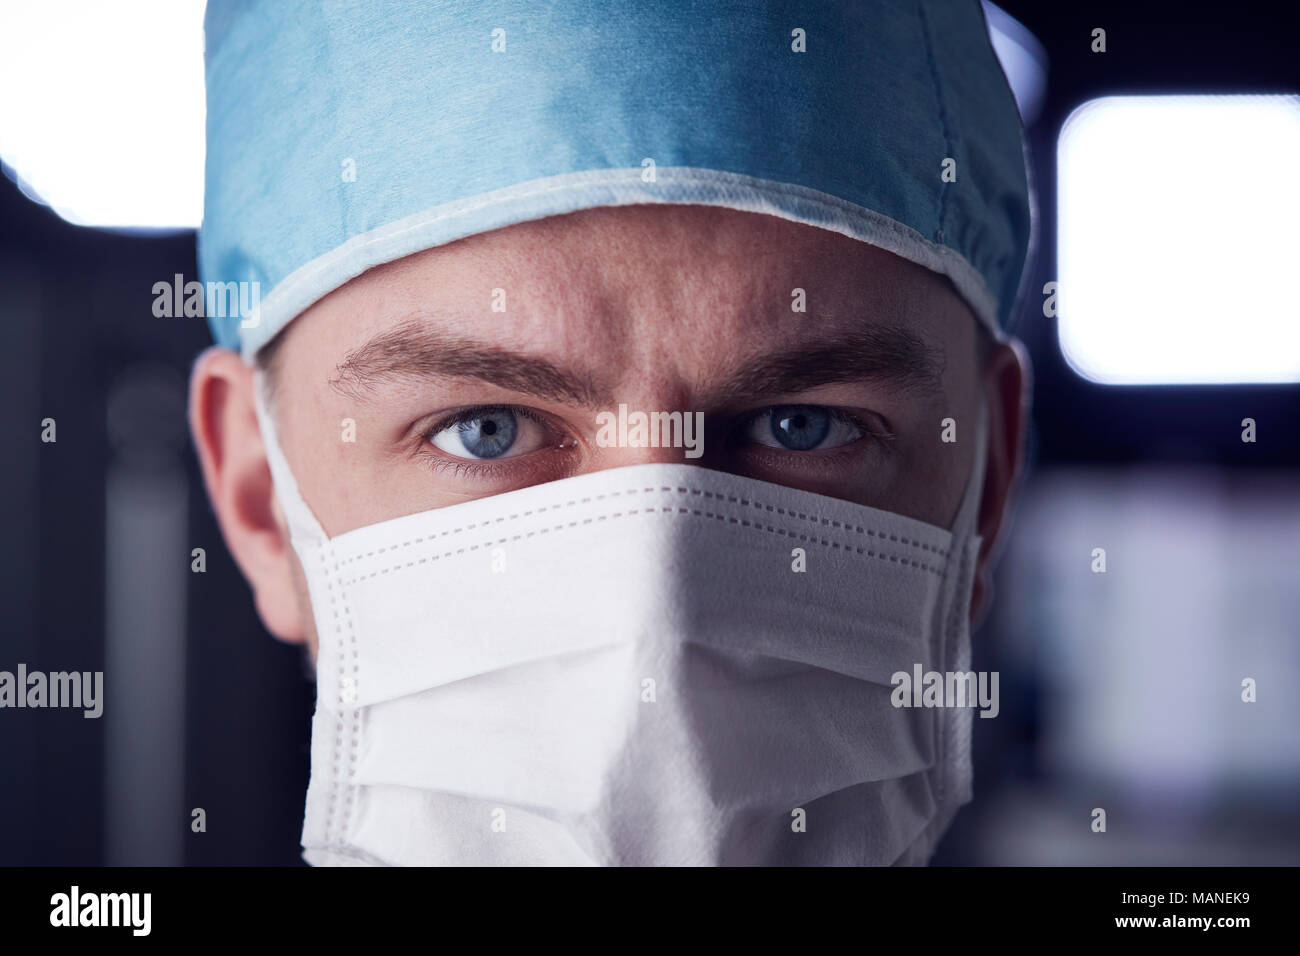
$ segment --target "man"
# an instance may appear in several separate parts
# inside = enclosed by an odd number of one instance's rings
[[[924,863],[969,790],[970,707],[897,700],[895,674],[968,672],[970,622],[986,604],[991,556],[1019,468],[1028,380],[1022,353],[1005,334],[1028,244],[1028,205],[1017,118],[975,4],[686,4],[670,20],[639,5],[544,5],[475,4],[454,12],[420,3],[232,6],[213,1],[208,10],[209,185],[200,261],[208,279],[270,286],[260,314],[213,321],[219,342],[195,366],[190,415],[210,497],[267,628],[282,640],[305,642],[319,666],[304,844],[309,863]]]

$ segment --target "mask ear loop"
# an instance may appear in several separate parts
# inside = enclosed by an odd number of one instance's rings
[[[328,543],[328,537],[314,515],[301,496],[298,486],[281,448],[273,418],[269,411],[268,387],[263,370],[254,369],[254,387],[256,412],[276,495],[285,515],[290,530],[291,542],[302,559],[304,548],[322,546]]]
[[[953,525],[950,530],[954,537],[960,539],[968,535],[974,536],[978,534],[979,508],[983,493],[988,454],[989,430],[989,413],[986,399],[982,393],[979,398],[975,432],[975,450],[973,466]]]
[[[982,540],[978,532],[979,512],[985,481],[989,435],[989,413],[985,396],[980,393],[975,434],[976,445],[973,466],[952,531],[954,552],[951,560],[960,561],[964,567],[977,562]],[[972,797],[973,770],[971,749],[973,714],[969,708],[954,708],[946,728],[945,765],[942,771],[942,791],[950,800],[955,799],[952,811]],[[953,643],[945,654],[946,666],[959,673],[971,671],[971,638],[966,617],[969,613],[970,587],[963,586],[950,598],[953,602],[948,618],[947,639]],[[963,569],[956,580],[964,582],[968,572]]]

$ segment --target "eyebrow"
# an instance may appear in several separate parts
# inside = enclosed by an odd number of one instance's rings
[[[416,322],[408,322],[375,337],[347,354],[329,383],[337,392],[362,401],[385,381],[445,377],[481,380],[508,390],[556,402],[591,408],[606,408],[615,404],[614,389],[589,370],[564,369],[541,357],[512,352],[490,344],[450,335]],[[801,343],[750,359],[708,394],[708,406],[799,392],[834,383],[875,381],[902,391],[939,392],[945,365],[941,350],[930,346],[913,331],[900,326],[866,325],[810,342]]]
[[[597,407],[612,404],[612,391],[598,384],[594,376],[585,372],[563,369],[540,357],[521,354],[473,340],[451,336],[412,321],[377,336],[348,354],[338,367],[329,385],[347,396],[362,399],[384,380],[421,379],[436,377],[469,378],[491,383],[505,389],[561,403]]]
[[[717,403],[799,392],[825,385],[848,382],[877,382],[900,391],[933,394],[941,392],[945,363],[942,350],[929,345],[914,331],[901,326],[863,325],[822,340],[804,343],[749,360],[730,376],[711,397]]]

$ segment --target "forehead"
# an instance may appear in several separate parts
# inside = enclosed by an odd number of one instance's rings
[[[829,333],[875,324],[905,328],[947,353],[974,341],[975,319],[946,279],[883,250],[838,234],[766,215],[702,206],[644,205],[592,209],[511,226],[434,248],[368,271],[315,304],[289,326],[285,345],[303,361],[328,371],[361,344],[400,325],[427,324],[458,337],[559,358],[575,355],[635,371],[670,357],[686,366],[694,354],[718,370],[755,352],[797,346],[815,331]]]

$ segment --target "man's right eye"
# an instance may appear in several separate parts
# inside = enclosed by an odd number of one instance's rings
[[[522,409],[502,406],[466,409],[434,426],[429,432],[428,439],[432,445],[452,456],[468,460],[486,460],[520,456],[552,444],[548,428],[541,420]]]

